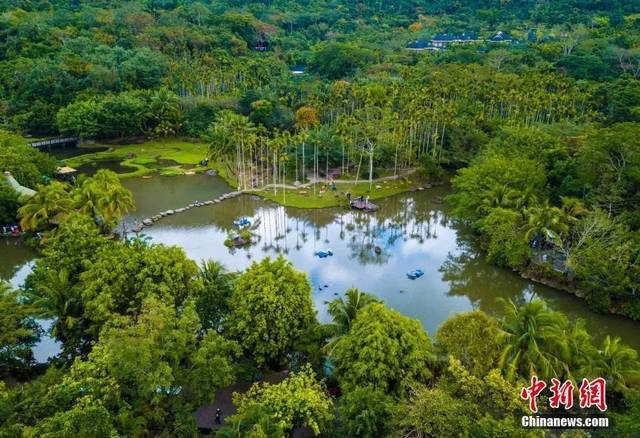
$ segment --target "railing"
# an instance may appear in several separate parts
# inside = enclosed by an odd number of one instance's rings
[[[76,137],[65,137],[61,138],[56,138],[28,143],[28,146],[38,148],[55,145],[70,143],[77,143],[79,139]]]

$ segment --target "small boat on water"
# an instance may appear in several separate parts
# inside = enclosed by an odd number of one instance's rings
[[[333,255],[333,253],[330,249],[327,249],[323,250],[318,250],[313,254],[320,258],[325,258]]]
[[[234,220],[233,223],[236,226],[241,228],[246,227],[251,225],[251,221],[246,217],[241,217],[241,218]]]
[[[420,269],[416,269],[412,271],[411,271],[406,274],[409,279],[414,280],[424,275],[424,272]]]
[[[369,212],[372,211],[376,211],[378,208],[378,206],[367,200],[359,199],[357,199],[350,202],[351,209],[355,209]]]

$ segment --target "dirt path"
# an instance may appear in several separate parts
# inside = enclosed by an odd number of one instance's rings
[[[222,426],[215,424],[215,416],[217,408],[221,410],[222,424],[225,418],[232,415],[237,411],[232,399],[233,392],[244,393],[252,386],[252,382],[240,381],[232,385],[218,390],[215,394],[211,403],[203,405],[194,412],[194,415],[198,428],[202,430],[215,430]],[[288,376],[286,372],[281,371],[279,372],[272,372],[265,375],[262,381],[272,383],[272,384],[280,382]]]
[[[295,190],[298,189],[306,188],[318,183],[329,183],[330,181],[325,178],[315,178],[311,177],[307,183],[296,185],[298,186],[277,183],[277,184],[270,183],[258,188],[252,190],[264,190],[276,188],[283,188]],[[373,184],[380,182],[399,179],[409,176],[417,171],[413,169],[400,175],[393,175],[374,179],[370,182]],[[361,179],[357,180],[330,180],[337,185],[342,184],[349,185],[353,185],[357,183],[368,183],[369,179]]]

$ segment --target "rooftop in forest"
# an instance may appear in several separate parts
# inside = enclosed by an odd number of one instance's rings
[[[408,50],[418,51],[429,50],[440,50],[440,48],[433,45],[434,44],[430,41],[422,40],[416,40],[407,45],[406,48]]]
[[[508,43],[513,41],[513,39],[508,32],[500,31],[499,31],[487,40],[490,43],[499,43],[506,42]]]

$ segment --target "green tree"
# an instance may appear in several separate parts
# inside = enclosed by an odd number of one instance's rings
[[[448,365],[444,370],[437,384],[439,388],[443,389],[454,398],[468,403],[470,411],[474,417],[478,418],[485,415],[489,415],[495,418],[503,418],[525,413],[525,403],[519,396],[519,387],[509,382],[503,377],[500,369],[495,368],[487,372],[482,378],[472,375],[457,358],[449,357]]]
[[[246,116],[240,115],[228,110],[224,110],[218,114],[214,123],[212,123],[208,131],[208,137],[210,142],[209,151],[210,158],[220,161],[225,164],[228,172],[236,177],[237,181],[237,187],[240,189],[247,189],[247,178],[251,176],[247,174],[247,149],[253,146],[256,140],[256,129],[254,125]]]
[[[480,229],[487,237],[488,241],[487,252],[487,259],[491,262],[499,266],[515,268],[521,268],[525,266],[529,260],[530,250],[526,234],[523,230],[525,225],[521,213],[516,211],[502,208],[492,208],[482,222]]]
[[[635,392],[629,392],[625,398],[625,408],[622,412],[612,413],[613,429],[610,436],[637,436],[640,432],[640,393],[633,391]]]
[[[216,390],[222,387],[232,384],[235,376],[235,372],[233,359],[237,358],[240,354],[240,347],[233,341],[227,340],[217,333],[210,330],[204,336],[200,342],[197,350],[192,356],[191,361],[192,365],[188,375],[188,383],[191,390],[194,394],[195,400],[199,403],[207,403],[212,401]]]
[[[165,303],[155,296],[148,296],[143,302],[137,318],[114,316],[101,330],[99,339],[86,359],[76,358],[68,375],[62,383],[51,389],[53,397],[63,397],[66,402],[76,406],[85,398],[102,402],[116,419],[115,423],[120,434],[127,436],[154,433],[169,436],[192,436],[195,432],[195,424],[191,416],[194,402],[200,402],[211,397],[220,386],[232,383],[235,376],[231,365],[238,348],[234,343],[226,341],[216,334],[206,336],[199,342],[199,322],[193,304],[189,303],[178,309],[171,303]]]
[[[61,223],[68,213],[72,212],[73,204],[68,185],[54,180],[51,184],[44,186],[40,185],[36,194],[27,201],[18,211],[20,219],[20,225],[24,230],[31,231],[36,231],[50,228],[55,224]]]
[[[499,338],[500,329],[496,320],[480,310],[458,314],[447,319],[438,330],[435,337],[435,345],[440,352],[450,355],[461,361],[464,366],[477,376],[483,376],[491,369],[497,365],[501,345]]]
[[[9,284],[0,282],[0,373],[5,373],[12,370],[28,368],[33,359],[31,348],[38,338],[38,331],[37,326],[33,318],[37,310],[31,306],[20,302],[18,293],[10,290]]]
[[[337,342],[332,354],[335,361],[335,374],[342,387],[347,392],[359,387],[369,386],[389,394],[403,394],[414,383],[426,382],[432,376],[430,365],[434,358],[432,346],[428,336],[418,321],[406,317],[378,303],[373,303],[360,310],[348,334],[344,336]]]
[[[604,129],[596,131],[588,140],[579,153],[578,162],[580,180],[589,191],[587,196],[593,202],[609,213],[619,213],[623,210],[634,206],[634,193],[640,183],[640,152],[637,147],[637,139],[640,134],[640,130],[636,123],[620,123]]]
[[[380,391],[368,387],[357,388],[343,395],[340,399],[338,409],[342,435],[351,437],[374,438],[387,436],[390,431],[390,424],[389,420],[392,416],[395,403],[393,398]]]
[[[605,213],[601,211],[595,211],[582,218],[572,229],[571,236],[563,247],[563,251],[567,261],[567,266],[573,270],[580,283],[586,301],[595,311],[606,312],[617,302],[622,302],[633,300],[633,291],[638,285],[634,271],[638,254],[637,244],[627,228],[616,218],[611,218]]]
[[[134,202],[133,197],[130,191],[121,185],[120,180],[115,172],[103,169],[101,169],[92,177],[82,180],[78,189],[74,191],[74,202],[78,210],[83,213],[90,215],[105,230],[112,230],[127,212],[134,210]]]
[[[25,284],[26,294],[40,315],[55,319],[51,334],[63,343],[63,351],[72,357],[80,351],[86,351],[89,339],[85,336],[88,322],[84,317],[84,304],[80,284],[80,274],[85,271],[85,266],[95,260],[104,247],[113,243],[102,236],[92,220],[88,216],[72,213],[46,242],[32,272],[27,278]]]
[[[99,120],[101,109],[100,103],[95,99],[89,99],[75,102],[59,110],[56,116],[56,124],[61,133],[65,133],[74,134],[82,138],[92,138],[101,133],[101,128]]]
[[[552,206],[546,201],[544,204],[530,207],[526,210],[527,222],[525,226],[525,238],[529,241],[535,238],[540,239],[541,243],[549,242],[559,244],[560,240],[569,232],[569,224],[564,221],[566,217],[562,209]]]
[[[14,189],[3,181],[0,181],[0,224],[10,224],[15,223],[21,203],[19,201],[19,197]]]
[[[472,165],[459,171],[452,181],[455,192],[448,197],[454,208],[454,214],[463,219],[469,221],[476,226],[481,224],[480,220],[485,216],[488,207],[496,196],[496,192],[504,187],[509,187],[516,193],[528,193],[532,197],[538,197],[546,183],[545,173],[541,171],[541,164],[535,160],[524,157],[514,157],[495,152],[487,152],[476,159]]]
[[[468,403],[454,398],[445,391],[439,388],[420,387],[412,391],[408,399],[402,402],[397,410],[397,414],[394,419],[395,427],[399,434],[410,437],[437,436],[468,436],[472,425],[470,414],[471,408]]]
[[[294,373],[278,384],[256,383],[244,394],[234,393],[233,399],[238,411],[231,420],[232,424],[236,421],[235,418],[242,418],[253,408],[258,406],[270,414],[271,419],[279,425],[284,431],[289,432],[298,427],[309,427],[316,435],[327,430],[333,419],[334,406],[332,401],[326,393],[326,389],[323,381],[318,381],[315,374],[308,364],[298,372]]]
[[[272,419],[271,410],[261,404],[257,404],[246,408],[241,414],[236,414],[225,419],[225,426],[218,430],[216,436],[223,438],[286,438],[285,432],[278,422]]]
[[[57,166],[55,158],[48,154],[40,152],[35,148],[27,146],[25,139],[19,136],[0,129],[0,172],[10,171],[13,176],[21,185],[34,189],[43,181],[43,177],[52,177],[55,171]]]
[[[203,284],[203,289],[196,299],[196,307],[203,329],[212,329],[217,330],[221,328],[224,321],[228,316],[229,312],[229,300],[233,292],[233,282],[237,274],[226,273],[224,267],[221,263],[211,260],[206,260],[201,265],[198,275]]]
[[[180,102],[178,96],[167,88],[163,87],[158,90],[153,91],[149,99],[149,119],[153,125],[152,130],[152,134],[160,136],[168,136],[178,134],[182,126],[182,114],[180,108]]]
[[[311,67],[320,74],[330,79],[339,79],[354,74],[356,70],[364,66],[374,59],[374,53],[367,49],[360,47],[353,43],[329,42],[314,47],[313,55],[311,63]]]
[[[46,418],[39,422],[34,429],[34,436],[51,437],[71,437],[78,436],[90,438],[99,438],[118,435],[113,423],[113,418],[109,411],[105,408],[101,402],[90,400],[83,400],[79,403],[68,410],[58,412],[51,417]]]
[[[281,363],[295,342],[315,322],[315,312],[311,298],[311,287],[305,274],[295,270],[289,262],[281,256],[274,260],[266,258],[258,263],[254,262],[235,282],[233,293],[229,302],[230,314],[226,325],[230,335],[240,343],[246,353],[252,356],[260,365]]]
[[[613,338],[606,336],[586,371],[591,378],[600,377],[605,378],[609,387],[616,391],[623,391],[632,388],[637,388],[640,383],[640,364],[637,351],[622,343],[622,340],[618,337]]]
[[[512,301],[504,301],[505,313],[501,320],[502,338],[504,345],[499,361],[500,366],[509,380],[519,376],[527,380],[532,375],[536,375],[543,379],[565,375],[569,351],[566,341],[565,332],[567,325],[566,317],[560,313],[549,310],[545,302],[539,299],[534,300],[519,306]]]
[[[350,288],[345,293],[345,297],[340,297],[328,303],[328,312],[332,319],[332,324],[331,328],[333,333],[333,339],[328,343],[329,350],[335,347],[337,340],[342,336],[348,333],[360,310],[372,303],[379,303],[380,300],[356,288]]]
[[[154,296],[166,304],[178,307],[183,305],[187,298],[199,296],[202,285],[197,280],[197,265],[187,257],[181,248],[158,245],[150,245],[140,240],[129,243],[120,243],[103,247],[96,256],[93,262],[80,276],[80,287],[84,312],[83,317],[92,323],[85,333],[97,337],[99,328],[113,317],[120,315],[134,317],[139,314],[143,302],[147,297]]]

